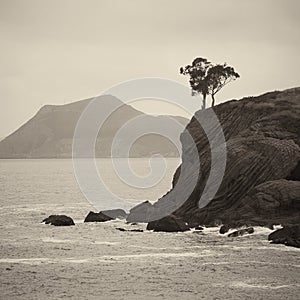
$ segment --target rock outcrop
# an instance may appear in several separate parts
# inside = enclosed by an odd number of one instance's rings
[[[166,232],[179,232],[188,231],[189,227],[185,221],[184,221],[180,218],[173,215],[171,215],[163,218],[159,220],[149,222],[147,226],[147,230],[152,230],[156,232],[161,232],[159,231]]]
[[[293,226],[285,226],[284,228],[277,230],[269,235],[268,238],[272,243],[277,244],[283,244],[287,246],[291,246],[300,248],[300,225],[295,225]]]
[[[272,92],[256,97],[248,97],[238,101],[234,100],[221,104],[213,108],[221,124],[226,141],[227,160],[225,173],[221,184],[213,200],[200,209],[198,204],[208,178],[210,171],[214,172],[214,166],[211,166],[211,151],[207,138],[197,120],[205,119],[208,109],[196,112],[197,119],[194,117],[181,135],[182,147],[182,164],[175,173],[173,181],[173,189],[152,206],[156,208],[170,206],[184,195],[192,178],[196,177],[197,183],[193,191],[180,207],[175,210],[173,214],[194,226],[195,224],[211,226],[224,224],[231,228],[244,225],[249,226],[257,225],[270,226],[274,224],[295,224],[300,222],[300,184],[299,179],[300,143],[300,87],[279,92]],[[190,133],[197,147],[197,156],[192,154],[192,145],[187,142],[187,137]],[[212,127],[209,132],[210,136],[216,135],[216,128]],[[200,172],[197,166],[198,154],[200,161]],[[216,147],[225,147],[218,143]]]
[[[126,221],[130,223],[137,222],[142,222],[147,223],[149,220],[152,210],[152,205],[148,200],[137,205],[130,209],[129,214],[126,219]]]
[[[254,228],[252,227],[247,228],[238,230],[237,230],[229,234],[228,233],[228,237],[237,237],[242,236],[246,234],[253,234],[254,232]]]
[[[50,215],[50,216],[46,218],[41,222],[44,222],[46,224],[50,224],[56,226],[70,226],[75,225],[75,224],[72,218],[65,215]]]
[[[84,221],[85,222],[104,222],[109,221],[115,219],[101,212],[97,213],[90,211],[86,217]]]
[[[110,209],[112,210],[107,210],[101,211],[101,213],[114,219],[120,218],[118,219],[123,219],[127,217],[127,213],[122,209]]]

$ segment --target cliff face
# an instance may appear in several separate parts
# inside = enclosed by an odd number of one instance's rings
[[[0,158],[68,158],[72,157],[72,145],[74,132],[78,119],[85,108],[92,99],[88,99],[64,105],[47,105],[41,108],[35,116],[9,136],[0,142]],[[154,123],[159,123],[163,124],[166,116],[157,116],[146,115],[130,106],[123,103],[118,99],[109,95],[105,95],[100,97],[99,101],[103,102],[103,107],[116,107],[122,105],[110,115],[99,132],[96,145],[96,157],[107,157],[111,156],[111,146],[113,138],[119,129],[128,121],[138,116],[146,116],[149,127]],[[166,156],[179,156],[178,152],[175,146],[164,137],[152,134],[150,134],[137,140],[133,145],[130,156],[137,157],[149,156],[154,153],[159,153]],[[185,126],[189,120],[181,117],[173,117],[179,122]],[[174,129],[174,139],[179,140],[180,132]],[[122,146],[122,141],[118,141],[121,148]]]
[[[208,177],[211,167],[210,148],[206,137],[196,118],[192,119],[181,136],[183,153],[182,158],[182,164],[174,174],[173,188],[177,183],[181,168],[186,168],[183,177],[176,189],[184,192],[192,177],[199,175],[196,187],[188,199],[174,214],[182,218],[190,224],[215,225],[220,224],[239,224],[266,225],[272,223],[296,223],[300,221],[300,183],[299,179],[300,141],[300,87],[280,92],[272,92],[256,97],[251,97],[227,102],[216,106],[214,110],[222,126],[226,141],[227,154],[226,171],[221,185],[213,200],[207,205],[200,209],[198,203]],[[186,134],[190,133],[196,144],[201,163],[200,175],[194,167],[196,158],[191,153],[192,146],[187,141]],[[180,195],[169,192],[154,205],[158,206],[174,202]],[[197,111],[197,116],[200,120],[205,116],[206,111]],[[215,129],[211,128],[212,135]]]

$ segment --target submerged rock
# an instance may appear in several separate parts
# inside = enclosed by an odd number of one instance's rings
[[[65,215],[50,215],[50,216],[46,218],[41,222],[44,222],[46,224],[50,224],[56,226],[70,226],[75,225],[75,224],[72,218]]]
[[[300,248],[300,225],[295,225],[293,226],[286,226],[283,228],[275,231],[268,236],[268,240],[275,244],[283,244],[287,246],[291,246],[295,247]]]
[[[202,231],[204,228],[200,226],[198,226],[194,228],[196,231]]]
[[[152,230],[156,232],[160,231],[167,232],[181,232],[190,230],[189,226],[182,219],[177,217],[173,215],[171,215],[155,221],[149,222],[147,226],[147,230]]]
[[[86,217],[84,221],[85,222],[104,222],[109,221],[115,219],[101,212],[97,213],[90,211],[88,215]]]
[[[140,222],[142,223],[146,223],[149,221],[152,210],[152,205],[148,200],[137,205],[131,209],[130,210],[129,214],[126,219],[127,222],[132,223]]]
[[[134,229],[128,230],[123,228],[117,227],[116,230],[118,230],[122,232],[143,232],[143,230],[141,229]]]
[[[116,230],[118,230],[124,232],[126,231],[126,229],[117,227]]]
[[[228,237],[235,237],[242,236],[246,234],[253,234],[254,232],[254,228],[252,227],[248,227],[250,228],[242,229],[238,230],[233,232],[228,235]]]

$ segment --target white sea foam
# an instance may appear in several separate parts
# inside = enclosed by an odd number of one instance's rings
[[[108,255],[99,256],[91,258],[84,258],[86,259],[78,258],[45,258],[47,257],[41,258],[16,258],[18,259],[10,258],[4,258],[0,259],[0,263],[6,263],[27,264],[31,264],[36,265],[34,264],[49,263],[63,263],[61,262],[70,263],[86,263],[103,262],[126,261],[134,259],[145,259],[154,257],[159,259],[160,258],[175,258],[175,259],[183,257],[205,257],[213,255],[209,253],[203,254],[202,252],[201,254],[194,252],[184,252],[182,253],[145,253],[139,254],[117,255],[112,256]]]
[[[274,262],[275,263],[270,262],[258,261],[224,261],[218,262],[212,261],[214,262],[205,262],[201,264],[204,265],[238,265],[236,264],[242,265],[246,265],[255,264],[259,265],[278,266],[282,266],[287,267],[300,268],[300,265],[293,264],[289,264]]]
[[[300,286],[299,284],[289,284],[283,285],[265,284],[248,284],[250,283],[236,281],[231,283],[230,286],[236,288],[241,288],[258,289],[276,289],[274,290],[285,288],[296,287]]]
[[[74,240],[66,239],[61,239],[49,238],[45,238],[41,240],[46,243],[66,243],[75,244],[77,243],[102,245],[110,245],[108,246],[120,244],[120,242],[99,241],[94,241],[78,239],[72,239]]]

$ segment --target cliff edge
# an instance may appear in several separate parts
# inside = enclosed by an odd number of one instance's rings
[[[176,171],[173,181],[173,189],[176,184],[179,191],[184,191],[193,176],[198,176],[197,184],[193,192],[181,207],[174,212],[175,216],[181,218],[191,226],[200,225],[218,225],[223,224],[238,225],[257,225],[264,226],[274,224],[294,224],[300,222],[300,96],[300,88],[287,89],[289,90],[271,92],[255,97],[249,97],[238,100],[228,101],[213,108],[220,121],[226,141],[227,160],[225,174],[217,193],[211,202],[202,208],[198,208],[198,203],[205,186],[211,167],[210,147],[207,138],[197,120],[205,116],[206,110],[198,111],[187,126],[181,136],[182,148],[182,165]],[[186,142],[189,133],[196,144],[201,164],[200,171],[194,168],[196,158],[191,153],[192,146]],[[180,195],[169,192],[155,203],[153,207],[174,202]],[[180,171],[184,166],[189,172],[184,172],[182,180],[177,183]]]

